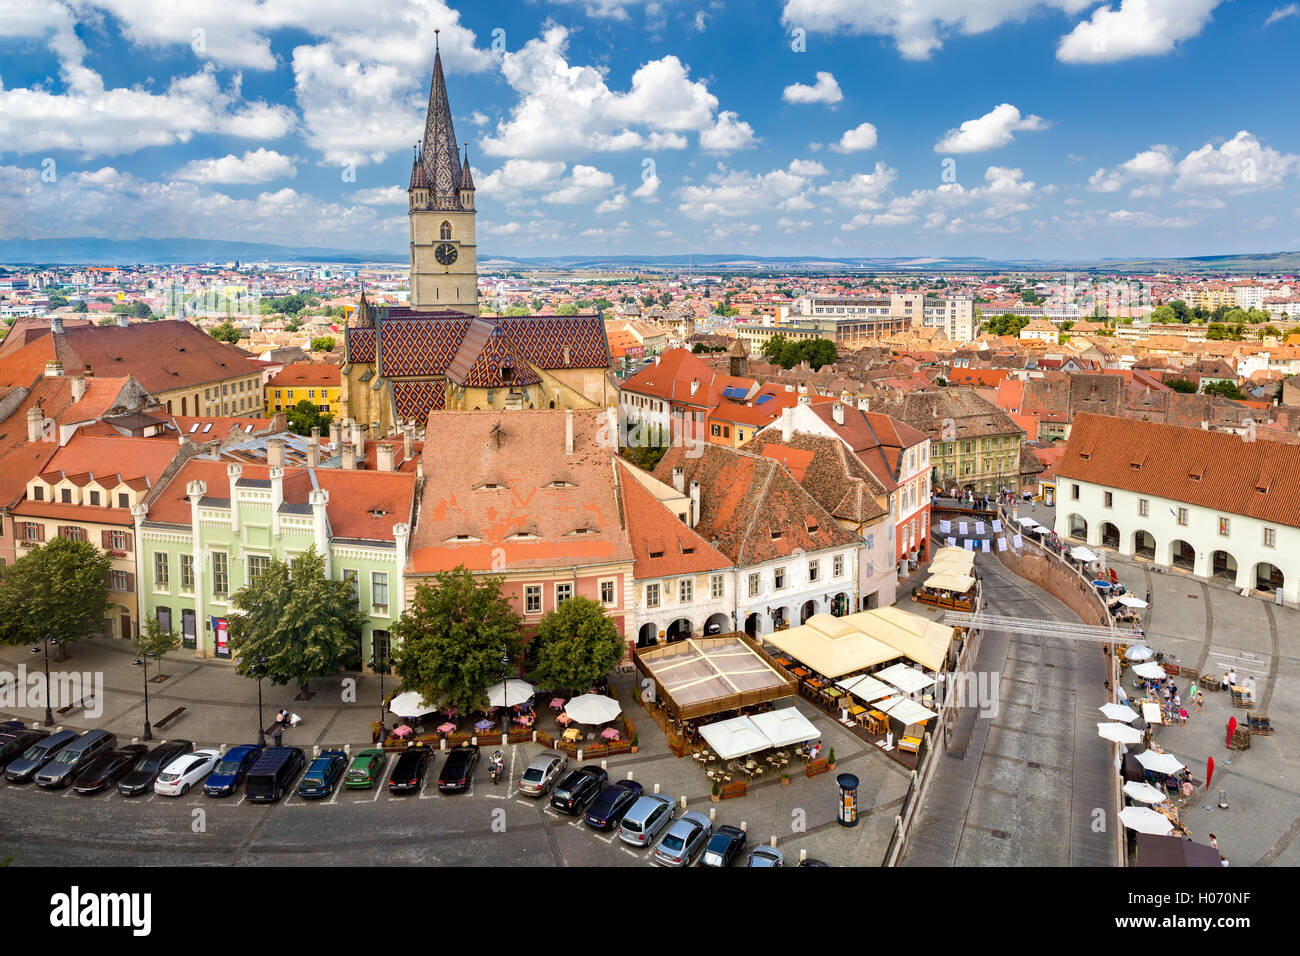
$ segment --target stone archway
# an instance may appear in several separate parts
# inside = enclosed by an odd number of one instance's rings
[[[1113,549],[1118,550],[1120,542],[1120,533],[1118,527],[1111,522],[1103,522],[1100,527],[1100,542],[1101,546]]]
[[[703,633],[706,636],[723,633],[730,630],[731,624],[729,615],[719,612],[709,617],[704,624]]]
[[[846,592],[839,592],[834,596],[832,600],[830,613],[834,616],[842,616],[851,613],[852,609],[851,604],[851,600]]]
[[[1171,566],[1189,571],[1194,571],[1195,567],[1196,553],[1194,548],[1187,542],[1177,538],[1171,544]]]
[[[1075,539],[1086,542],[1088,535],[1088,523],[1082,516],[1072,512],[1067,519],[1067,536],[1072,539]]]
[[[692,625],[690,620],[686,618],[680,618],[673,621],[668,627],[666,633],[668,643],[689,639],[692,635]]]
[[[758,637],[761,633],[761,617],[756,611],[746,616],[744,627],[744,632],[752,638]]]
[[[1258,562],[1255,567],[1255,590],[1271,594],[1283,589],[1285,582],[1285,577],[1281,569],[1269,562]]]
[[[1142,556],[1153,561],[1155,557],[1156,541],[1154,537],[1151,533],[1144,530],[1136,530],[1133,536],[1133,552],[1135,556]]]
[[[809,618],[817,613],[817,600],[808,600],[801,606],[800,615],[800,624],[806,623]]]
[[[659,630],[658,625],[654,623],[646,623],[638,630],[637,643],[637,647],[643,648],[656,646],[657,642]]]
[[[1231,581],[1235,585],[1237,575],[1238,563],[1233,555],[1223,550],[1217,550],[1212,553],[1211,558],[1210,577],[1219,578]]]

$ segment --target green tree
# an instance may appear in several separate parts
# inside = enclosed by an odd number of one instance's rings
[[[578,314],[578,308],[576,304],[572,303],[562,303],[556,310],[556,315],[565,316],[569,316]]]
[[[83,300],[78,300],[72,307],[72,313],[84,314],[89,311],[87,302]]]
[[[162,676],[162,662],[164,654],[179,649],[182,645],[181,635],[170,628],[164,629],[155,614],[146,617],[142,630],[132,642],[138,655],[158,660],[158,675]]]
[[[1153,323],[1162,324],[1173,324],[1178,321],[1177,315],[1169,305],[1161,305],[1152,311],[1150,318]]]
[[[503,314],[506,316],[526,316],[531,314],[529,308],[525,306],[517,305],[508,307]]]
[[[457,708],[463,713],[488,709],[487,688],[501,680],[503,653],[514,661],[521,651],[520,617],[500,590],[500,578],[477,579],[462,565],[448,571],[436,573],[433,583],[417,585],[412,601],[392,630],[394,645],[393,664],[405,690],[417,691],[429,703]]]
[[[310,345],[310,350],[314,352],[332,352],[335,347],[335,339],[331,336],[322,336],[312,339]]]
[[[1244,400],[1249,398],[1236,383],[1231,381],[1217,381],[1206,384],[1201,390],[1204,394],[1215,395],[1234,400]]]
[[[1187,394],[1194,393],[1198,390],[1196,384],[1186,379],[1174,378],[1165,381],[1164,385],[1177,392]]]
[[[219,341],[225,342],[231,344],[237,343],[242,337],[240,332],[228,319],[226,321],[215,327],[210,332],[211,336]]]
[[[672,294],[664,291],[658,298],[659,305],[666,308],[672,304],[673,298]]]
[[[1178,322],[1185,324],[1189,323],[1191,319],[1191,313],[1186,301],[1179,299],[1168,303],[1169,308],[1172,310]]]
[[[642,296],[640,300],[643,307],[647,308],[653,305],[655,301],[655,296],[647,294]]]
[[[278,687],[296,680],[305,695],[310,680],[334,674],[357,652],[366,618],[359,609],[349,581],[332,579],[325,576],[324,558],[313,547],[288,563],[272,559],[258,577],[233,595],[231,601],[239,613],[229,616],[230,647],[237,660],[236,670],[241,676],[254,677],[261,657],[267,659],[265,677]]]
[[[539,621],[535,638],[537,659],[536,678],[541,686],[574,690],[581,690],[605,680],[624,654],[625,644],[615,625],[598,602],[583,597],[576,597],[562,603]]]
[[[997,336],[1018,336],[1020,332],[1029,322],[1028,318],[1007,313],[993,317],[984,322],[982,330]]]
[[[108,599],[108,578],[111,568],[111,557],[92,544],[60,537],[30,550],[8,567],[0,567],[0,645],[33,644],[47,638],[57,639],[61,648],[103,630],[104,618],[112,606]]]
[[[320,428],[322,432],[327,431],[333,419],[333,414],[328,412],[321,412],[317,405],[307,399],[302,399],[286,411],[289,430],[295,434],[307,436],[311,434],[313,427]]]

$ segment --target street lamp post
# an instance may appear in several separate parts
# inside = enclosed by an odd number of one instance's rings
[[[262,681],[266,668],[267,660],[264,656],[259,659],[257,667],[258,693],[258,744],[261,748],[266,746],[263,713]]]
[[[384,704],[385,700],[384,681],[384,677],[387,667],[387,658],[381,658],[377,652],[368,663],[372,670],[378,672],[380,677],[381,692],[380,701],[380,725],[382,729],[386,714]]]
[[[48,652],[49,638],[48,636],[43,640],[44,648],[44,660],[45,690],[46,704],[44,722],[45,726],[53,726],[54,722],[50,698],[49,661]]]
[[[510,715],[508,701],[508,689],[509,669],[510,659],[507,650],[503,647],[502,667],[503,705],[503,735],[508,743],[509,723]]]
[[[149,680],[147,671],[148,665],[149,654],[145,651],[141,656],[144,672],[144,728],[142,740],[150,742],[153,738],[149,716],[148,687]]]

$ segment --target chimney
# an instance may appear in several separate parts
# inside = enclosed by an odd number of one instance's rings
[[[573,410],[570,408],[565,408],[565,454],[569,456],[573,455],[574,449]]]
[[[414,425],[410,424],[405,424],[402,429],[403,441],[403,462],[410,460],[413,454],[413,445]]]
[[[62,317],[58,315],[52,315],[50,323],[50,330],[52,334],[63,334],[64,330],[62,319]]]
[[[791,440],[793,433],[793,409],[788,407],[782,409],[781,416],[781,429],[782,441],[787,443]]]
[[[117,323],[118,327],[123,328],[129,327],[129,319],[127,315],[123,314],[118,315]]]
[[[692,479],[689,485],[691,504],[691,511],[689,525],[692,529],[697,525],[700,514],[700,482]]]
[[[27,428],[28,442],[38,442],[41,438],[43,418],[39,409],[34,406],[27,411]]]
[[[285,463],[284,448],[285,443],[283,438],[272,438],[267,441],[267,462],[269,466],[283,468]]]
[[[349,441],[342,444],[342,468],[345,470],[355,470],[357,461],[354,447]]]
[[[329,500],[329,493],[327,489],[321,488],[315,488],[309,494],[309,502],[312,508],[314,541],[316,551],[323,557],[325,565],[324,570],[326,579],[332,577],[331,556],[329,546],[327,507]]]
[[[842,426],[844,423],[844,405],[838,402],[835,402],[832,407],[832,416],[835,423]]]
[[[352,426],[352,439],[353,443],[356,447],[356,453],[358,462],[364,463],[365,459],[365,441],[364,426],[358,422],[354,422]]]
[[[376,446],[377,454],[377,465],[378,471],[392,473],[395,469],[395,461],[394,463],[396,449],[394,445],[390,443],[381,443]]]
[[[850,392],[845,388],[841,393],[840,401],[846,405],[852,405],[852,397]]]
[[[683,467],[679,466],[672,469],[672,482],[676,491],[680,494],[685,493],[685,488],[684,471]]]
[[[86,390],[86,383],[84,377],[79,376],[70,378],[71,392],[74,403],[79,401],[84,397]]]
[[[318,429],[313,429],[314,434],[308,442],[307,453],[307,467],[312,468],[317,468],[320,464],[320,445],[318,433]]]
[[[330,443],[334,451],[337,452],[341,442],[341,426],[339,421],[336,419],[330,423]]]
[[[44,373],[45,377],[62,377],[63,373],[63,368],[62,363],[56,360],[51,360],[46,363]]]

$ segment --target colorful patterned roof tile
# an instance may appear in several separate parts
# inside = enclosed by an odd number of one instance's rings
[[[579,368],[608,368],[610,361],[604,323],[598,316],[537,316],[501,318],[497,321],[505,330],[518,355],[523,359],[544,369]],[[568,362],[564,361],[566,345],[568,350]]]
[[[473,318],[462,313],[425,316],[423,322],[414,317],[400,317],[398,321],[393,321],[391,316],[380,315],[377,322],[379,367],[384,376],[428,376],[443,375],[456,355]]]
[[[421,423],[426,422],[430,411],[444,409],[446,382],[441,380],[400,380],[391,382],[396,417],[401,420],[414,420]]]
[[[375,361],[375,354],[376,330],[372,328],[347,327],[345,331],[345,350],[346,362],[369,363]]]
[[[519,361],[509,337],[503,328],[489,319],[476,318],[467,333],[460,349],[447,371],[448,379],[463,387],[488,388],[540,384],[541,378],[530,366]]]

